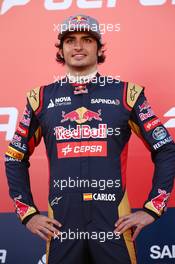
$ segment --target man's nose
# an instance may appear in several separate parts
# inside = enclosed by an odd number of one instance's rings
[[[81,40],[76,40],[75,43],[74,48],[77,50],[81,50],[83,48],[83,44]]]

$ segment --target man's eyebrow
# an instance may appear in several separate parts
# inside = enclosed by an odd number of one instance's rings
[[[84,35],[86,36],[82,36],[82,38],[93,38],[93,36],[89,35]],[[73,39],[77,38],[74,36],[66,36],[65,39],[69,39],[69,38]]]
[[[76,37],[74,36],[67,36],[63,39],[67,40],[65,39],[71,39],[69,38],[73,39]]]
[[[82,36],[82,38],[93,38],[93,36],[89,35],[85,35],[87,36]]]

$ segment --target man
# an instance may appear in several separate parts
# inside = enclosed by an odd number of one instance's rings
[[[104,49],[98,23],[95,19],[84,15],[71,16],[62,24],[64,29],[59,34],[57,61],[65,65],[67,69],[67,76],[59,82],[33,89],[27,95],[27,103],[23,118],[20,123],[6,153],[6,169],[11,196],[14,200],[18,215],[23,223],[33,233],[48,241],[47,255],[49,264],[67,263],[66,264],[98,263],[122,264],[137,263],[134,245],[134,241],[142,228],[161,216],[165,209],[173,184],[175,169],[175,146],[171,137],[152,110],[144,95],[144,89],[138,85],[101,76],[97,71],[97,64],[105,61]],[[141,138],[151,152],[155,168],[152,189],[142,209],[134,213],[130,212],[127,196],[126,185],[126,167],[128,142],[131,134],[131,129]],[[50,174],[49,187],[49,217],[41,215],[34,203],[31,192],[28,169],[29,165],[29,157],[43,136],[45,142],[49,165]],[[18,140],[22,144],[17,144]]]

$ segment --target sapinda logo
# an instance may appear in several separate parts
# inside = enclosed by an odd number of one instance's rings
[[[117,0],[106,0],[108,1],[98,0],[90,0],[92,1],[86,0],[67,0],[59,1],[59,3],[54,1],[55,0],[45,0],[44,3],[44,7],[48,10],[64,10],[69,8],[72,6],[73,2],[76,2],[77,7],[82,9],[93,8],[100,8],[104,7],[104,5],[108,8],[112,8],[116,7],[116,6],[119,1]],[[2,2],[0,14],[2,15],[4,14],[13,7],[16,6],[22,6],[27,4],[32,0],[3,0]],[[138,0],[141,5],[148,6],[158,6],[163,5],[168,1],[166,0]],[[173,5],[175,4],[175,0],[170,1]]]
[[[38,264],[46,264],[46,255],[47,254],[43,255],[42,259],[40,260],[39,260]]]
[[[175,259],[175,245],[170,246],[166,245],[165,245],[162,247],[158,245],[153,245],[150,249],[150,257],[153,259]],[[174,261],[173,263],[175,263]]]
[[[2,249],[0,249],[0,263],[6,263],[7,251],[8,250]]]

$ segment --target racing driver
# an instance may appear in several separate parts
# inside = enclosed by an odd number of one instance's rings
[[[47,241],[47,263],[52,264],[137,264],[137,259],[134,244],[135,239],[143,227],[149,225],[161,216],[165,210],[173,185],[175,170],[175,146],[171,136],[153,111],[144,94],[144,88],[134,83],[121,81],[100,75],[97,70],[97,65],[105,61],[105,52],[98,21],[91,17],[84,15],[76,15],[70,17],[63,22],[62,29],[59,33],[57,47],[57,61],[66,66],[66,76],[57,82],[32,89],[27,94],[27,103],[21,120],[6,153],[6,172],[11,196],[14,201],[17,214],[24,225],[33,233],[38,235]],[[151,152],[152,160],[155,165],[152,188],[141,210],[131,213],[127,197],[126,184],[126,172],[127,150],[132,129]],[[43,136],[49,163],[49,200],[48,217],[41,214],[34,203],[30,187],[29,172],[29,158]],[[107,184],[102,190],[99,186],[99,181],[103,181]],[[67,188],[61,188],[60,181],[67,182]],[[73,188],[68,183],[70,179],[75,181]],[[101,242],[102,234],[106,238]]]

